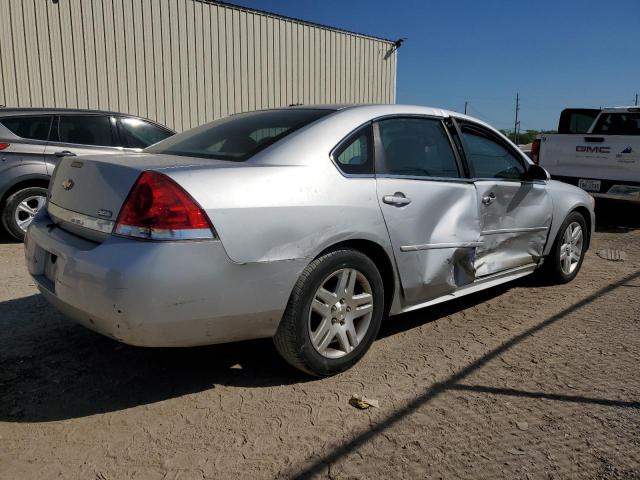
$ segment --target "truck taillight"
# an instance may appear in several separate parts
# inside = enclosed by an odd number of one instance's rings
[[[140,175],[127,197],[122,207],[113,230],[113,234],[130,237],[153,240],[181,240],[210,239],[215,238],[215,232],[205,212],[195,200],[181,187],[167,176],[159,172],[145,171]]]
[[[531,151],[531,158],[535,165],[539,164],[539,156],[541,139],[535,139],[532,144]]]

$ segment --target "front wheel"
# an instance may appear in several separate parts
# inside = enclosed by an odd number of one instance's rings
[[[583,262],[587,244],[587,236],[588,234],[584,217],[579,212],[572,212],[567,217],[560,228],[551,251],[545,263],[548,272],[556,283],[567,283],[574,279],[580,269]]]
[[[28,187],[14,193],[10,196],[6,200],[2,214],[2,221],[3,225],[8,232],[19,241],[23,241],[27,228],[31,224],[36,213],[43,207],[46,202],[47,189],[40,187]]]
[[[318,376],[330,376],[350,368],[365,354],[377,336],[384,310],[384,290],[381,276],[373,261],[359,251],[348,249],[340,249],[325,254],[315,260],[304,270],[295,286],[284,315],[274,339],[277,350],[291,365],[307,373]]]

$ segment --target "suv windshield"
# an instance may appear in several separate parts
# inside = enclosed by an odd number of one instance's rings
[[[283,109],[261,111],[234,115],[200,126],[169,138],[144,150],[148,152],[236,161],[244,161],[258,152],[296,130],[305,126],[334,111],[327,109]]]

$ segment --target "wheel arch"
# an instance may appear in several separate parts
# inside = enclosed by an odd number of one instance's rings
[[[591,215],[589,211],[586,207],[582,206],[577,206],[569,212],[569,214],[575,212],[580,213],[583,217],[585,221],[587,228],[585,233],[586,235],[586,249],[588,249],[590,245],[592,228],[593,228]]]
[[[396,295],[396,289],[399,284],[395,269],[391,258],[383,246],[373,241],[364,239],[351,239],[339,242],[327,247],[314,258],[314,260],[329,252],[343,248],[349,248],[360,252],[368,257],[374,262],[380,273],[383,281],[384,291],[385,315],[388,315],[392,308]]]
[[[3,205],[9,196],[25,188],[34,187],[48,188],[50,177],[45,175],[30,175],[28,176],[18,177],[9,186],[4,189],[0,195],[0,205]]]

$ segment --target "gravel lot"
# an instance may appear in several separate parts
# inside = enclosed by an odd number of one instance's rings
[[[639,479],[640,475],[640,208],[604,203],[597,209],[601,223],[578,279],[566,286],[548,286],[533,277],[447,304],[387,320],[373,349],[354,370],[330,379],[308,380],[282,362],[268,340],[190,349],[144,349],[124,346],[69,322],[44,302],[24,269],[22,245],[1,240],[0,244],[0,479],[78,478],[103,480],[119,478],[164,479],[304,477],[332,478],[546,478]],[[347,404],[353,392],[380,400],[380,408],[360,411]],[[622,249],[628,256],[624,262],[605,261],[595,253],[602,248]]]

